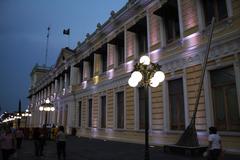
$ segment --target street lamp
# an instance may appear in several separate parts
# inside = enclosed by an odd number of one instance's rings
[[[51,111],[55,111],[55,107],[54,106],[50,101],[48,98],[45,100],[45,103],[41,104],[40,108],[39,106],[39,111],[42,111],[40,112],[45,111],[46,112],[45,121],[45,125],[47,125],[47,113]]]
[[[149,57],[145,55],[140,58],[139,63],[135,64],[134,69],[134,70],[131,75],[131,76],[128,81],[129,86],[132,87],[143,86],[144,88],[144,92],[146,100],[145,101],[145,160],[149,160],[149,136],[149,117],[148,98],[148,87],[157,87],[165,78],[165,74],[160,70],[160,66],[151,62]]]
[[[27,108],[26,111],[21,114],[22,117],[25,117],[25,127],[26,129],[28,117],[31,117],[33,115],[31,113]]]

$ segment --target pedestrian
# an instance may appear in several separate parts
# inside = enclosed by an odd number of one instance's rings
[[[47,129],[48,128],[44,127],[40,130],[39,145],[40,145],[39,148],[40,156],[43,156],[44,147],[46,143],[47,133]]]
[[[64,132],[64,128],[63,126],[59,126],[57,135],[56,136],[57,153],[58,160],[62,159],[61,158],[61,155],[63,155],[63,160],[65,160],[66,156],[66,136]]]
[[[22,148],[21,147],[23,137],[24,139],[24,134],[22,130],[23,129],[18,128],[16,131],[15,136],[16,134],[17,148],[18,149]]]
[[[16,149],[15,140],[14,134],[12,133],[11,129],[7,127],[4,132],[5,133],[2,133],[0,137],[1,147],[2,154],[3,160],[8,160],[11,155],[15,153]]]
[[[34,143],[34,150],[35,156],[40,156],[40,128],[34,128],[33,131],[33,138],[32,136]]]
[[[217,128],[215,127],[210,127],[209,130],[209,135],[208,140],[209,144],[208,153],[209,151],[208,155],[208,159],[211,160],[217,160],[219,159],[221,155],[222,149],[221,137],[217,134]]]
[[[55,135],[54,134],[56,126],[53,124],[51,130],[51,138],[49,139],[54,140],[55,140]]]

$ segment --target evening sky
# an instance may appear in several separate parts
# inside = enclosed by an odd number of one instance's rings
[[[22,102],[22,108],[26,110],[28,103],[28,90],[30,86],[30,74],[32,69],[36,63],[42,65],[44,62],[46,46],[47,29],[50,25],[50,31],[48,53],[48,66],[54,65],[61,49],[68,45],[68,41],[67,37],[63,35],[63,29],[70,28],[70,34],[69,47],[73,49],[76,47],[78,41],[84,41],[87,33],[92,33],[95,31],[97,23],[103,24],[110,16],[110,13],[113,9],[115,12],[122,8],[127,2],[127,0],[0,0],[0,71],[1,75],[0,80],[0,104],[2,111],[12,111],[17,110],[19,98]]]

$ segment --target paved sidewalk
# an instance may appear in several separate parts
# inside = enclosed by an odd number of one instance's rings
[[[72,137],[68,137],[66,149],[67,149],[67,156],[66,160],[144,160],[144,145],[117,142],[83,138]],[[23,141],[22,149],[18,150],[18,160],[57,160],[56,151],[56,144],[52,141],[48,141],[44,149],[44,157],[34,157],[34,146],[33,141],[25,140],[27,141]],[[163,153],[161,148],[155,147],[150,149],[150,156],[151,156],[150,160],[192,160],[190,159],[197,160],[204,160],[200,157],[188,157]],[[239,160],[240,156],[234,155],[226,155],[224,159],[227,160]],[[2,156],[0,159],[1,160]]]

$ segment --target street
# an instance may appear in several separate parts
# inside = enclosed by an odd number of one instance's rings
[[[70,137],[69,136],[67,140],[66,152],[67,156],[66,155],[66,160],[144,160],[144,145],[118,142],[100,140],[84,138]],[[29,140],[24,140],[21,149],[17,151],[17,156],[19,160],[57,160],[56,151],[56,146],[54,141],[48,141],[44,149],[44,156],[40,157],[34,157],[34,148],[33,141]],[[169,154],[163,153],[161,148],[157,147],[150,147],[150,160],[188,160],[192,159],[195,160],[202,160],[205,158],[197,157],[189,157]],[[240,155],[226,155],[224,159],[229,160],[236,160],[240,158]]]

